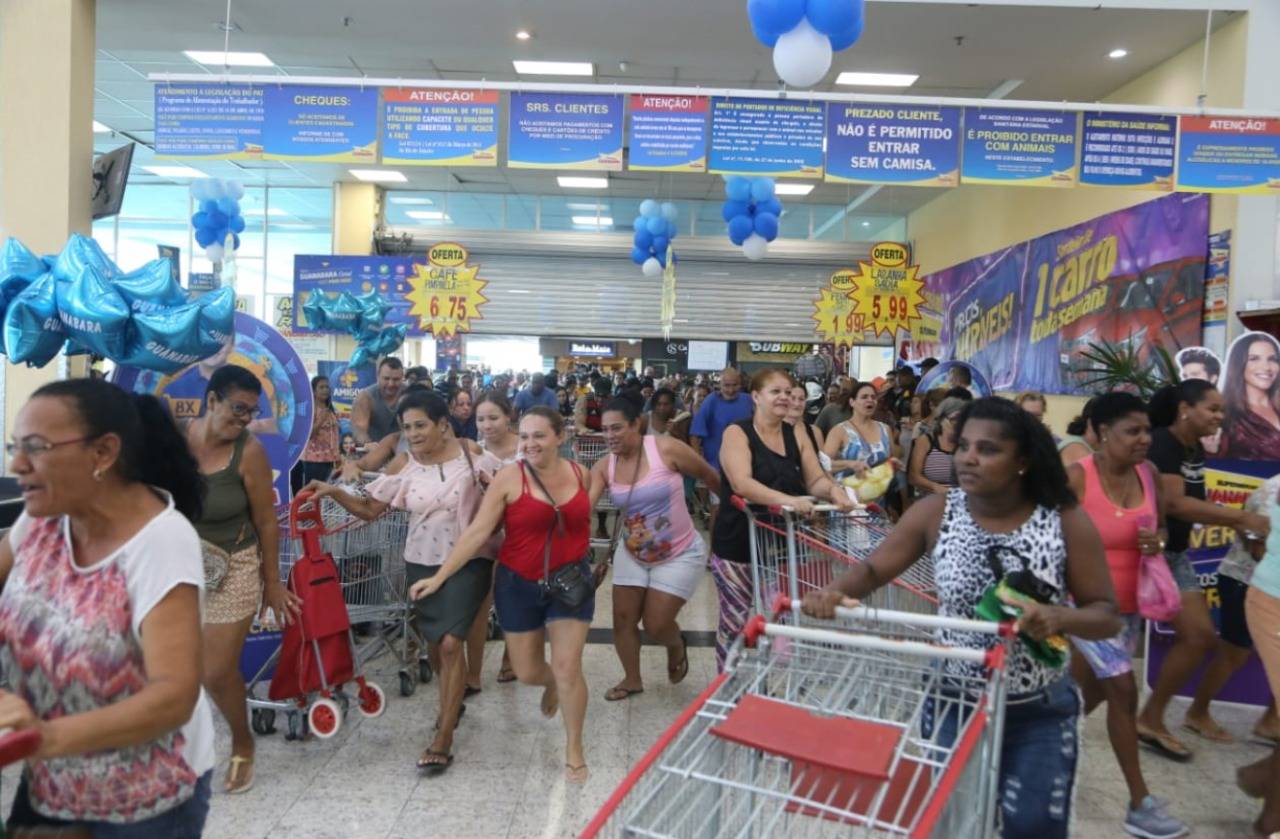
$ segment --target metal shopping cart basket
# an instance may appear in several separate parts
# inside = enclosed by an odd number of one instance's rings
[[[839,609],[834,621],[781,624],[754,617],[733,649],[726,669],[679,717],[627,776],[580,836],[704,839],[711,837],[944,837],[948,839],[983,839],[993,833],[1005,696],[1004,665],[1013,628],[990,623],[857,607]],[[932,644],[932,631],[944,627],[989,633],[1004,639],[989,650],[950,648]]]
[[[765,613],[779,593],[799,603],[806,594],[826,587],[856,563],[865,561],[889,533],[892,525],[877,507],[871,506],[843,513],[832,505],[818,505],[811,517],[800,516],[789,508],[777,506],[765,508],[747,504],[741,497],[735,496],[730,501],[748,515],[756,612]],[[883,586],[865,599],[866,604],[892,610],[934,614],[938,609],[931,557],[920,558],[890,585]]]
[[[428,682],[432,675],[426,660],[415,662],[417,649],[424,649],[413,625],[413,610],[407,598],[404,550],[408,526],[408,513],[391,509],[374,521],[365,521],[352,515],[330,498],[322,498],[318,513],[323,522],[320,548],[333,556],[351,624],[364,630],[355,645],[355,664],[357,671],[388,650],[399,662],[400,695],[412,696],[419,681]],[[267,688],[279,657],[278,649],[259,668],[247,685],[252,728],[261,736],[275,732],[276,712],[286,713],[288,740],[304,737],[308,729],[305,717],[293,703],[268,700]],[[304,549],[302,539],[291,535],[287,510],[281,514],[280,569],[285,580]],[[347,698],[339,695],[337,702],[346,710]]]

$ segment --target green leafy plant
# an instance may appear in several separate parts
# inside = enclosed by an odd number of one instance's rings
[[[1080,352],[1081,364],[1075,369],[1081,388],[1097,393],[1116,391],[1126,391],[1134,393],[1147,401],[1164,384],[1178,381],[1177,366],[1171,354],[1163,346],[1153,346],[1145,359],[1137,342],[1130,340],[1126,342],[1090,344]]]

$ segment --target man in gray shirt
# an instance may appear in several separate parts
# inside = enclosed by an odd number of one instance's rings
[[[814,423],[825,435],[829,435],[832,429],[841,423],[850,420],[852,413],[850,402],[853,391],[853,381],[847,377],[841,377],[839,381],[840,389],[840,394],[838,399],[825,405],[819,413]]]

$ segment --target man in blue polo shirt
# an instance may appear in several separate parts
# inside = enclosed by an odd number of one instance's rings
[[[707,396],[693,420],[690,430],[690,436],[695,448],[716,471],[720,469],[718,458],[724,431],[730,424],[752,416],[754,408],[752,399],[742,392],[742,375],[731,366],[722,372],[718,391]],[[720,498],[711,492],[711,521],[713,525]]]
[[[514,406],[517,415],[522,415],[531,408],[540,405],[547,407],[553,410],[558,410],[559,404],[555,392],[546,387],[544,374],[536,373],[531,376],[529,387],[519,392],[515,397]]]

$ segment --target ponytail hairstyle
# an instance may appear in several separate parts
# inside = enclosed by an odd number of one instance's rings
[[[1073,436],[1079,437],[1083,437],[1088,430],[1090,423],[1093,411],[1099,397],[1096,396],[1089,399],[1082,408],[1081,414],[1072,419],[1066,429],[1067,433]]]
[[[613,411],[623,415],[628,425],[634,424],[639,418],[641,414],[641,406],[637,405],[637,400],[632,398],[629,393],[624,393],[609,400],[601,414]]]
[[[1027,463],[1026,473],[1022,477],[1022,490],[1024,495],[1038,505],[1058,511],[1074,508],[1078,502],[1075,493],[1070,489],[1065,468],[1051,434],[1044,424],[1010,400],[999,397],[985,397],[966,404],[956,424],[955,436],[959,439],[966,424],[973,420],[989,420],[1000,424],[1003,438],[1015,441],[1019,454]]]
[[[120,453],[114,469],[125,483],[143,483],[165,490],[172,496],[175,508],[193,523],[201,517],[205,492],[205,480],[180,431],[163,403],[154,396],[147,394],[132,394],[102,379],[77,378],[53,382],[40,387],[31,397],[64,399],[71,407],[90,440],[112,434],[120,438]]]
[[[1216,390],[1215,386],[1207,381],[1199,379],[1188,379],[1175,384],[1169,384],[1159,389],[1152,397],[1148,406],[1148,413],[1153,429],[1171,427],[1178,418],[1179,404],[1186,404],[1192,406],[1199,404],[1208,393]]]
[[[1095,398],[1089,421],[1097,437],[1101,439],[1101,428],[1112,424],[1124,417],[1133,414],[1148,415],[1148,406],[1141,398],[1131,393],[1120,391],[1113,391],[1101,395]]]

